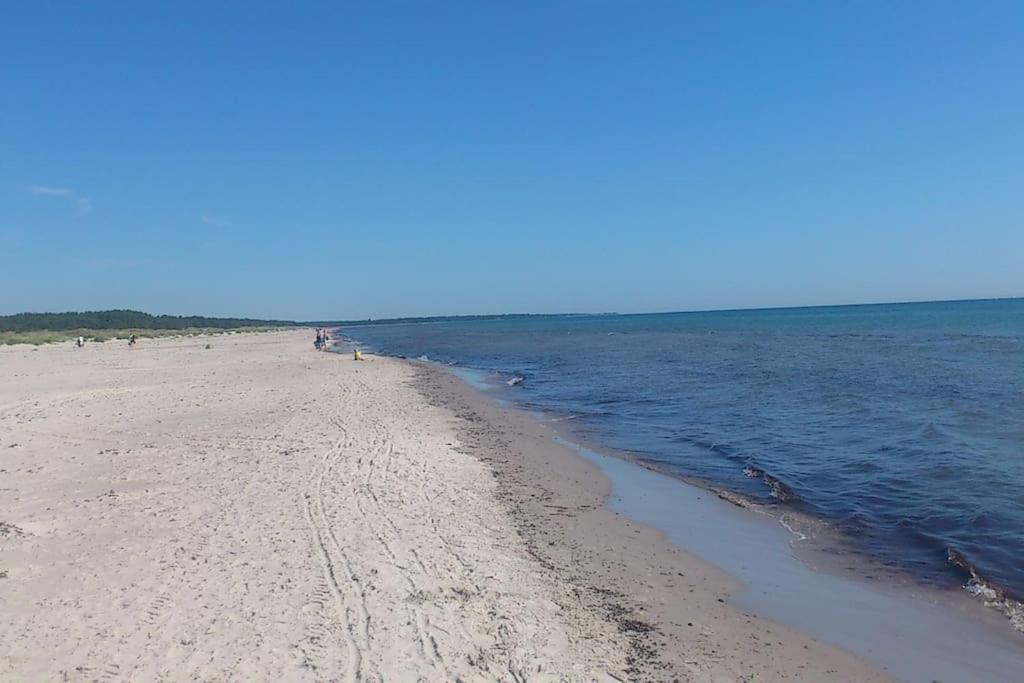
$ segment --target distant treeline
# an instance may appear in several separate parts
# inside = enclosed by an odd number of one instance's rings
[[[206,328],[223,329],[249,327],[270,327],[291,326],[297,324],[290,321],[262,320],[243,318],[217,318],[197,316],[186,316],[154,315],[132,310],[108,310],[98,311],[51,313],[22,313],[0,317],[0,331],[23,332],[46,330],[53,331],[80,329],[90,329],[97,330],[118,329],[174,330],[192,328]]]

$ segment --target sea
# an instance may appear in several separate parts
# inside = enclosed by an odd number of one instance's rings
[[[1020,601],[1024,596],[1024,299],[990,300],[626,315],[507,316],[490,319],[449,319],[344,326],[342,333],[368,350],[474,370],[503,391],[507,401],[565,422],[582,438],[671,474],[773,509],[792,511],[820,521],[862,555],[924,583],[966,587],[991,600]]]

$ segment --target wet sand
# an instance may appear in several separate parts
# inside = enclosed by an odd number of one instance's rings
[[[885,680],[881,673],[852,655],[725,603],[738,584],[722,572],[666,543],[660,534],[603,508],[609,484],[598,469],[552,441],[545,427],[523,415],[493,407],[452,377],[405,362],[371,356],[360,364],[343,355],[314,353],[309,332],[143,341],[131,351],[122,343],[0,348],[0,678],[7,680],[576,680],[814,681]]]

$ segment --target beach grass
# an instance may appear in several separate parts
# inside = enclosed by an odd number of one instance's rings
[[[78,329],[54,331],[48,330],[22,331],[0,331],[0,346],[4,345],[27,344],[36,346],[73,340],[80,336],[89,342],[101,342],[116,339],[126,339],[132,334],[139,338],[207,336],[216,335],[275,331],[282,328],[254,326],[235,328],[216,328],[152,329]]]

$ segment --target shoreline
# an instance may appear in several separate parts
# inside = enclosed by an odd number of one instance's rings
[[[878,668],[854,654],[728,604],[728,596],[741,590],[743,584],[721,569],[670,543],[663,532],[606,507],[613,485],[598,467],[556,441],[557,431],[520,410],[500,406],[440,366],[420,361],[402,360],[420,369],[416,387],[435,405],[453,409],[462,423],[459,433],[469,453],[489,465],[500,485],[502,501],[532,553],[547,570],[562,574],[589,611],[606,614],[630,640],[630,680],[843,680],[876,681],[891,680]]]
[[[1022,637],[1018,644],[1024,649],[1024,604],[1017,595],[982,576],[958,553],[950,549],[944,575],[940,577],[928,577],[915,574],[866,551],[848,534],[837,529],[831,520],[791,506],[785,497],[776,502],[768,502],[724,487],[712,481],[678,473],[642,456],[598,444],[588,433],[574,430],[571,422],[557,417],[550,420],[557,439],[565,439],[569,448],[612,458],[710,494],[745,511],[770,518],[786,529],[793,537],[790,542],[794,555],[810,569],[857,582],[881,583],[893,589],[926,594],[934,601],[946,603],[950,610],[970,614],[975,621],[997,631],[1006,630],[1001,636]],[[770,488],[781,485],[763,472],[753,471],[748,477],[760,479]],[[498,387],[479,387],[478,391],[486,392]],[[523,410],[512,402],[508,409]]]
[[[749,464],[743,470],[744,475],[763,484],[772,499],[766,500],[697,476],[689,476],[673,470],[662,462],[628,451],[628,445],[607,446],[593,425],[582,429],[574,420],[578,415],[558,411],[557,407],[524,406],[515,394],[523,377],[511,370],[483,370],[459,364],[457,359],[444,364],[424,355],[417,357],[386,353],[382,355],[416,363],[428,363],[447,370],[488,400],[510,409],[527,412],[537,419],[550,424],[553,430],[570,441],[569,447],[581,446],[628,462],[636,466],[711,493],[741,508],[774,518],[798,539],[793,550],[808,567],[855,581],[884,582],[916,594],[925,594],[930,601],[947,603],[949,610],[964,615],[998,637],[1024,638],[1024,603],[1014,592],[979,572],[963,555],[948,547],[943,552],[943,566],[932,573],[916,572],[896,560],[869,551],[827,517],[809,510],[783,482]],[[357,343],[357,339],[342,336],[347,343]],[[1014,645],[1024,649],[1024,639]]]
[[[775,627],[784,622],[801,634],[814,634],[870,662],[902,680],[1003,680],[1024,665],[1024,648],[1003,614],[979,603],[965,592],[919,585],[896,573],[887,581],[884,568],[857,561],[852,565],[826,547],[793,550],[800,535],[776,509],[770,513],[740,505],[727,493],[665,473],[628,454],[589,449],[563,420],[546,421],[511,404],[505,396],[488,395],[488,387],[447,367],[428,362],[406,360],[427,372],[430,382],[448,385],[444,400],[455,404],[461,401],[487,414],[486,422],[493,424],[506,420],[519,438],[526,434],[536,442],[554,441],[562,443],[534,443],[534,448],[566,452],[557,462],[575,472],[569,463],[574,458],[598,469],[599,487],[576,480],[614,514],[604,523],[620,526],[620,535],[643,528],[654,533],[648,542],[711,561],[710,567],[735,585],[722,591],[746,619],[757,613]],[[628,493],[612,497],[610,476],[628,490],[662,479],[668,496],[689,489],[691,499],[716,499],[694,504],[691,514],[704,515],[716,504],[728,509],[710,513],[709,524],[725,525],[740,543],[756,544],[762,539],[744,539],[744,534],[772,535],[774,545],[765,545],[764,552],[777,555],[777,566],[759,573],[735,573],[742,563],[758,559],[722,550],[699,536],[675,533],[671,520],[676,502],[670,500],[662,510],[647,510],[635,501],[622,504]],[[827,617],[828,609],[801,608],[802,592],[816,592],[848,621]],[[534,514],[525,527],[535,535],[539,524],[551,525],[554,517]],[[874,637],[877,622],[890,619],[893,632],[883,637]],[[843,600],[868,602],[874,609],[844,610]],[[761,589],[775,595],[773,599],[750,599],[750,593]],[[657,631],[671,630],[671,622],[655,617]],[[500,479],[509,477],[501,463],[491,463]],[[757,517],[766,522],[761,528],[748,529]],[[545,482],[558,474],[556,469],[539,478]],[[614,555],[602,559],[606,566],[617,561]],[[796,586],[795,575],[800,575],[807,586]],[[963,635],[970,631],[974,640],[963,641]],[[664,553],[663,548],[652,551],[652,557]],[[629,470],[649,473],[648,479]],[[674,638],[685,638],[686,633],[673,633]],[[908,657],[906,647],[919,652]],[[575,541],[586,544],[585,533]],[[857,574],[869,570],[866,578]],[[512,506],[517,513],[522,504]]]
[[[455,324],[422,329],[414,325],[350,327],[347,333],[392,356],[429,359],[480,373],[479,381],[524,409],[567,418],[566,425],[588,442],[641,458],[674,476],[734,492],[759,504],[809,516],[820,536],[844,537],[857,555],[877,561],[871,573],[899,571],[927,586],[964,587],[1003,610],[1024,634],[1024,605],[1011,602],[1024,594],[1020,544],[1013,530],[1021,527],[1022,509],[1016,502],[1016,446],[1014,389],[1024,378],[1017,370],[1019,326],[1011,323],[1019,306],[975,303],[923,308],[896,306],[882,317],[864,312],[828,316],[811,311],[792,316],[707,314],[693,319],[681,314],[641,316],[634,321],[592,318]]]

